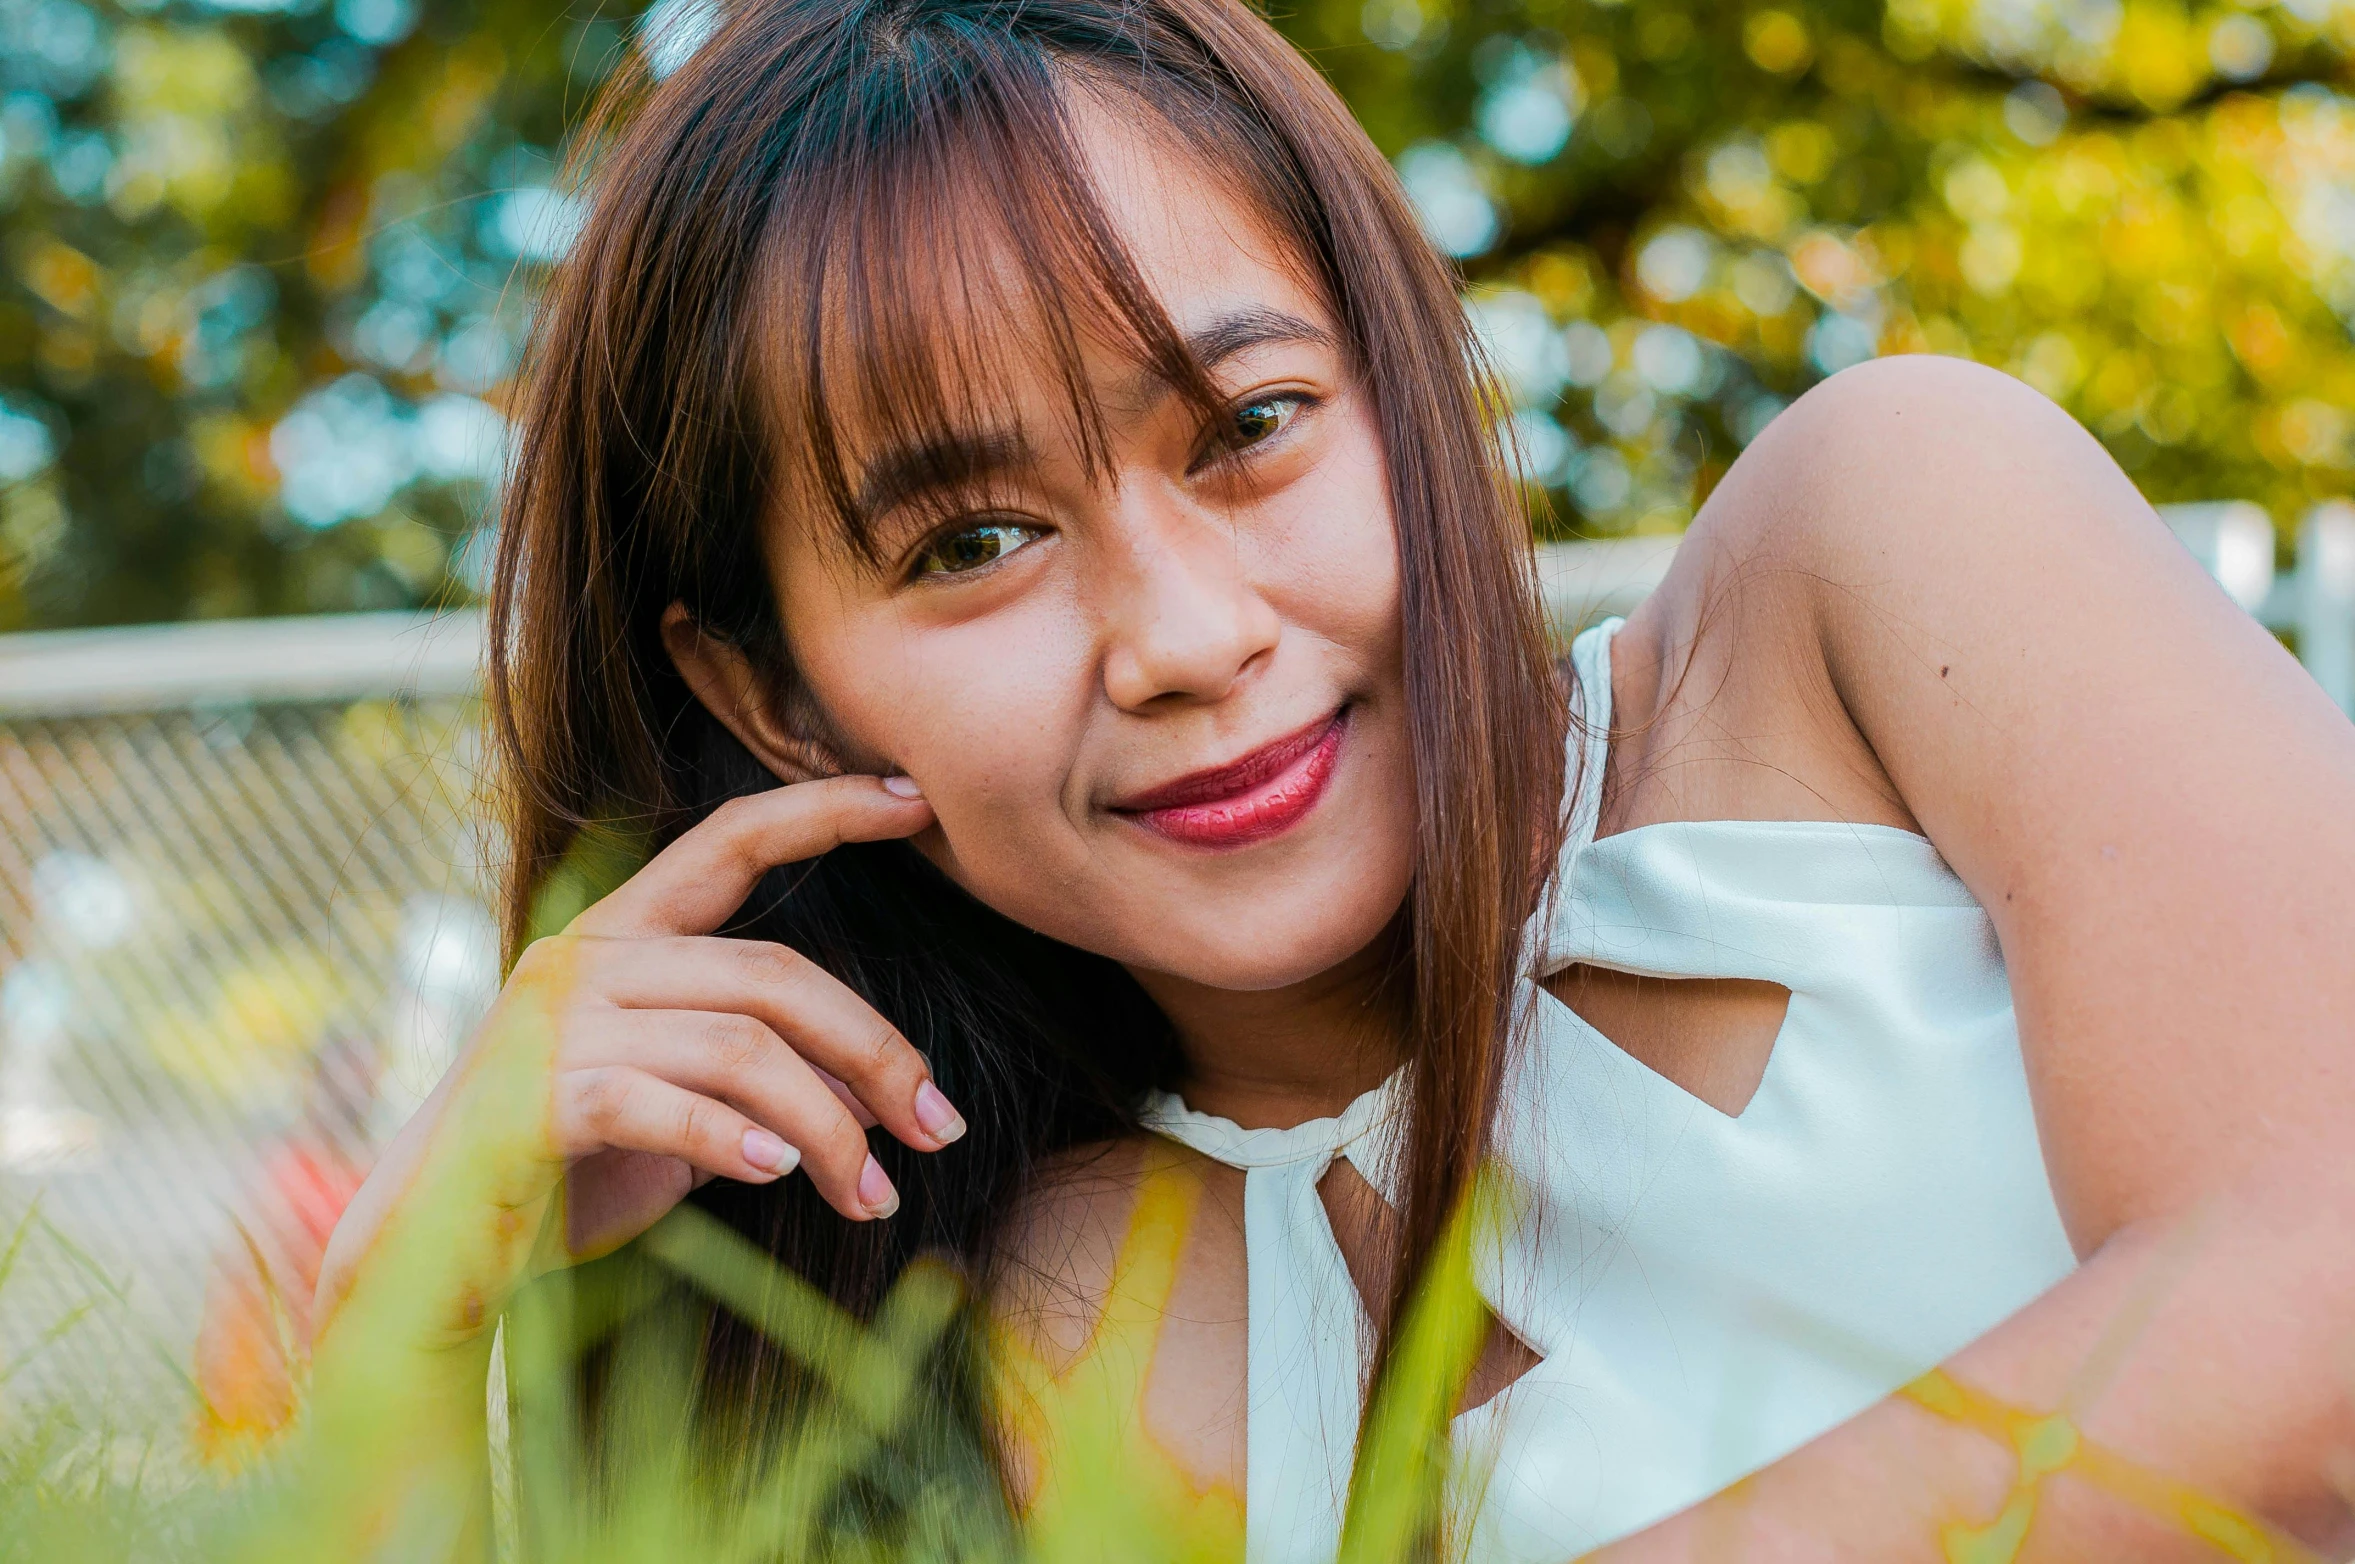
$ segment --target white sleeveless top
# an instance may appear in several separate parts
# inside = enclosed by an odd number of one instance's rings
[[[1472,1558],[1555,1562],[1666,1518],[1844,1421],[1975,1339],[2075,1267],[2046,1176],[2024,1075],[2007,978],[1990,919],[1926,838],[1884,825],[1734,821],[1657,823],[1594,841],[1610,718],[1611,620],[1581,635],[1572,649],[1588,730],[1551,917],[1530,929],[1535,965],[1520,981],[1536,1016],[1506,1083],[1495,1152],[1515,1213],[1476,1260],[1476,1280],[1492,1311],[1544,1360],[1499,1396],[1455,1420],[1459,1455],[1486,1479],[1466,1491]],[[1389,1084],[1332,1119],[1250,1132],[1162,1095],[1147,1110],[1149,1128],[1244,1171],[1249,1312],[1246,1528],[1248,1564],[1330,1560],[1340,1537],[1368,1329],[1315,1186],[1337,1155],[1383,1189]],[[1648,976],[1754,978],[1789,988],[1790,1004],[1757,1093],[1736,1118],[1710,1108],[1623,1052],[1532,980],[1579,962]]]

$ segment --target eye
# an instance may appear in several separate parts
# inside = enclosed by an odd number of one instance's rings
[[[936,536],[921,548],[914,563],[917,576],[944,576],[969,572],[995,563],[1044,536],[1044,530],[1013,521],[993,520],[960,526]]]
[[[1314,398],[1300,391],[1254,395],[1231,405],[1207,434],[1200,452],[1189,467],[1189,472],[1200,472],[1217,464],[1241,458],[1283,436],[1303,411],[1314,404]]]
[[[1298,394],[1259,396],[1236,405],[1229,412],[1229,425],[1222,442],[1228,452],[1239,452],[1263,443],[1280,433],[1295,419],[1306,399]]]

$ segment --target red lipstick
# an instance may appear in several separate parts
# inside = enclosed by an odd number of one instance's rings
[[[1346,709],[1222,766],[1193,773],[1162,786],[1121,799],[1110,807],[1173,840],[1206,847],[1237,847],[1261,841],[1283,832],[1308,814],[1322,796],[1332,776],[1347,725]]]

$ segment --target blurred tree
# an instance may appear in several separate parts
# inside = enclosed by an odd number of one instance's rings
[[[0,0],[0,198],[9,209],[0,281],[0,627],[403,606],[465,595],[480,556],[466,545],[501,459],[500,394],[513,366],[537,264],[560,252],[577,207],[550,186],[557,146],[589,89],[625,44],[625,23],[520,1],[316,0],[88,5],[75,0]]]
[[[1309,0],[1285,25],[1333,76],[1404,176],[1435,239],[1465,262],[1472,307],[1515,398],[1524,467],[1561,497],[1544,526],[1588,534],[1679,529],[1735,453],[1794,395],[1821,376],[1878,353],[1928,350],[1974,357],[2020,375],[2085,421],[2155,500],[2255,498],[2288,526],[2314,497],[2346,492],[2355,463],[2355,105],[2344,94],[2355,7],[2340,0],[2188,8],[2171,0],[1761,0],[1701,6],[1674,0]]]
[[[2254,497],[2287,524],[2312,496],[2345,492],[2355,465],[2355,101],[2346,97],[2355,0],[2191,7],[2169,0],[1300,0],[1277,20],[1330,73],[1399,168],[1435,239],[1464,263],[1471,305],[1515,398],[1518,445],[1551,530],[1595,534],[1679,528],[1738,449],[1807,383],[1878,352],[1966,353],[2020,374],[2086,421],[2156,499]],[[622,49],[650,49],[659,64],[691,50],[725,0],[659,0],[647,15],[519,0],[0,0],[0,628],[404,605],[464,598],[480,580],[482,516],[504,445],[500,407],[542,265],[562,252],[580,208],[553,180],[565,129]]]

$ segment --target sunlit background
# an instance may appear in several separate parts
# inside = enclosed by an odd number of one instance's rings
[[[604,74],[634,49],[660,74],[692,54],[725,0],[661,0],[646,12],[501,0],[0,0],[0,1119],[0,1396],[87,1390],[220,1451],[279,1417],[304,1263],[372,1148],[424,1088],[496,981],[466,672],[507,440],[506,406],[539,283],[582,219],[565,137]],[[2070,409],[2162,505],[2184,539],[2249,609],[2283,631],[2344,705],[2355,701],[2355,511],[2335,506],[2355,476],[2355,2],[2181,5],[2168,0],[1912,0],[1686,5],[1673,0],[1306,0],[1276,18],[1347,95],[1464,276],[1467,301],[1508,390],[1536,528],[1560,590],[1586,608],[1639,589],[1739,450],[1814,380],[1877,354],[1935,350],[2002,366]],[[22,634],[189,621],[205,630]],[[407,617],[430,611],[447,632],[437,651]]]
[[[1520,405],[1524,448],[1564,536],[1675,530],[1746,440],[1812,379],[1878,352],[1958,352],[2013,370],[2082,417],[2157,500],[2254,499],[2282,522],[2349,481],[2355,382],[2355,118],[2343,93],[2355,7],[2332,0],[2188,7],[2161,0],[1862,0],[1820,5],[1309,0],[1277,20],[1336,80],[1402,174],[1438,243],[1459,258]],[[582,208],[558,180],[567,125],[624,50],[670,65],[711,27],[719,0],[664,0],[645,15],[524,3],[0,0],[0,196],[9,214],[0,285],[0,629],[413,606],[462,600],[480,585],[485,491],[500,462],[503,404],[544,264],[562,253]]]

